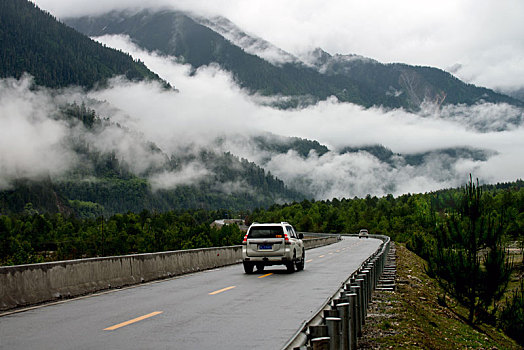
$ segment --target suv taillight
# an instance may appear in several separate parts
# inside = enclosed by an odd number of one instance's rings
[[[289,244],[287,245],[291,244],[290,239],[289,241],[289,237],[287,233],[284,233],[284,238],[285,244]]]
[[[245,234],[242,244],[246,245],[247,243],[247,239],[248,235],[246,232],[246,236]]]

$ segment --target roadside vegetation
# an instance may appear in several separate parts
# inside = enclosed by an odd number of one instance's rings
[[[459,303],[457,299],[447,295],[445,306],[441,299],[444,292],[436,280],[428,276],[425,272],[427,262],[409,250],[402,244],[397,244],[397,284],[395,292],[375,292],[359,344],[359,348],[364,349],[504,349],[521,349],[522,347],[498,328],[488,323],[478,323],[473,326],[468,322],[468,309]]]
[[[108,256],[165,251],[240,244],[243,236],[237,225],[227,225],[220,228],[214,228],[209,225],[216,218],[228,213],[202,210],[159,213],[150,212],[146,210],[139,213],[116,214],[108,218],[101,217],[96,219],[81,219],[73,217],[66,217],[60,214],[39,214],[28,204],[24,213],[20,215],[0,216],[0,264],[5,265],[12,265],[103,256]]]

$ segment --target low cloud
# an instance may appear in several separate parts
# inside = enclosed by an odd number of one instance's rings
[[[47,177],[60,175],[76,164],[75,153],[65,146],[69,128],[62,122],[49,117],[57,114],[57,109],[52,97],[48,94],[46,90],[30,89],[33,83],[32,78],[24,75],[20,80],[10,79],[0,80],[0,190],[10,188],[14,180],[22,178],[38,180]]]
[[[427,116],[455,122],[469,129],[481,132],[492,132],[517,129],[521,126],[524,120],[524,109],[505,103],[479,103],[473,106],[459,105],[446,105],[439,109],[435,110],[434,106],[426,105],[421,114]]]
[[[202,67],[195,71],[171,58],[139,50],[126,37],[108,36],[97,39],[105,44],[129,52],[177,88],[178,92],[166,90],[157,82],[130,82],[121,78],[112,79],[105,89],[82,93],[74,89],[50,92],[44,89],[30,89],[30,78],[0,80],[0,188],[7,188],[14,179],[22,177],[37,178],[63,175],[78,164],[69,142],[76,137],[89,143],[99,152],[115,154],[134,173],[148,178],[153,189],[168,189],[211,180],[215,173],[198,162],[189,163],[174,171],[168,171],[163,166],[171,154],[179,155],[196,154],[201,148],[226,151],[259,164],[290,186],[318,199],[351,198],[355,196],[395,194],[422,192],[463,185],[471,173],[485,182],[514,181],[524,174],[521,151],[524,147],[524,130],[521,110],[508,105],[480,104],[473,106],[448,106],[439,110],[430,105],[421,115],[400,110],[368,109],[331,98],[304,109],[280,110],[258,104],[261,96],[251,96],[236,85],[233,77],[216,66]],[[377,145],[384,145],[395,153],[413,154],[458,147],[490,150],[494,154],[485,161],[466,158],[452,158],[436,151],[428,155],[420,165],[409,165],[400,158],[386,164],[367,152],[339,154],[346,147]],[[272,150],[261,150],[252,141],[252,136],[269,134],[316,140],[331,150],[321,156],[312,151],[307,157],[292,151],[283,153]],[[112,123],[102,130],[89,131],[79,126],[72,129],[55,117],[60,105],[66,102],[84,103]],[[223,184],[216,183],[214,188],[227,194],[252,191],[245,181],[233,181]],[[155,150],[148,141],[160,148]]]
[[[128,52],[145,62],[148,66],[179,89],[179,93],[166,92],[147,83],[114,86],[96,94],[96,98],[106,100],[126,112],[126,124],[144,132],[145,137],[162,145],[163,149],[175,152],[190,144],[196,147],[213,147],[220,151],[228,151],[261,165],[293,187],[311,193],[320,198],[351,197],[355,195],[417,192],[462,185],[470,172],[487,182],[512,181],[524,173],[524,166],[519,166],[519,157],[513,149],[524,149],[522,110],[506,104],[479,104],[472,106],[447,106],[440,110],[428,105],[420,115],[400,110],[368,109],[331,98],[304,109],[290,110],[279,110],[257,104],[259,96],[250,96],[236,85],[229,73],[220,70],[218,66],[202,67],[192,74],[190,67],[178,64],[175,59],[146,52],[137,48],[124,36],[98,37],[101,42]],[[395,153],[414,154],[449,148],[465,148],[484,149],[496,154],[486,161],[477,161],[465,158],[452,160],[440,156],[428,157],[423,165],[415,167],[404,164],[393,166],[383,163],[369,154],[338,154],[338,150],[348,146],[357,146],[383,144]],[[322,156],[314,154],[304,158],[293,153],[281,154],[258,149],[251,141],[252,136],[267,132],[284,136],[293,136],[315,140],[328,146],[331,151]],[[216,138],[222,139],[220,146],[216,146]]]
[[[179,170],[175,172],[165,171],[154,175],[149,178],[150,183],[153,190],[166,189],[166,190],[173,189],[180,186],[196,184],[210,176],[212,173],[202,165],[197,162],[193,162],[184,166]]]
[[[223,193],[227,195],[231,195],[245,193],[253,195],[256,194],[255,190],[245,181],[242,180],[238,181],[229,181],[218,183],[216,183],[214,188],[218,191]]]

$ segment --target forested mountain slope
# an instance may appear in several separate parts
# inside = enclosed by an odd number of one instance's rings
[[[191,208],[244,210],[270,206],[276,202],[287,202],[304,199],[305,195],[290,189],[280,180],[254,163],[231,154],[209,149],[190,149],[186,151],[168,155],[155,145],[117,124],[97,116],[95,112],[82,105],[73,104],[63,108],[58,118],[69,124],[71,129],[82,130],[71,135],[64,146],[74,150],[77,164],[61,177],[48,177],[38,181],[20,178],[12,183],[10,188],[0,191],[0,213],[12,214],[32,210],[43,213],[75,214],[85,218],[131,211],[139,212],[145,209],[162,212],[175,209],[187,209]],[[133,138],[135,145],[133,147],[151,162],[141,159],[127,159],[116,151],[106,152],[97,148],[95,143],[102,143],[105,133]],[[142,161],[147,165],[138,170],[133,162]],[[300,142],[297,138],[289,147],[299,147]],[[302,149],[312,143],[304,140]],[[111,139],[115,142],[122,142],[117,139]]]
[[[364,86],[375,95],[373,99],[379,104],[388,105],[392,101],[402,101],[401,106],[416,109],[425,101],[438,104],[464,104],[471,105],[481,101],[497,103],[502,102],[518,105],[522,105],[521,101],[485,88],[465,83],[447,72],[436,68],[420,66],[414,66],[398,63],[384,64],[369,58],[356,55],[331,55],[319,48],[310,54],[310,63],[317,67],[319,71],[329,76],[348,76],[360,86]]]
[[[464,83],[447,72],[432,67],[418,67],[400,64],[383,64],[367,58],[351,55],[346,56],[338,55],[332,56],[320,50],[315,51],[307,63],[290,57],[289,62],[271,63],[235,44],[210,28],[233,28],[231,23],[224,24],[225,19],[203,20],[181,12],[165,10],[154,13],[146,10],[135,14],[123,13],[112,13],[97,17],[68,18],[65,22],[89,36],[99,36],[107,34],[124,34],[130,36],[135,43],[148,50],[174,56],[196,68],[216,62],[224,69],[232,72],[239,85],[252,91],[267,95],[282,95],[295,97],[294,106],[325,99],[329,96],[336,96],[340,101],[351,102],[368,107],[380,105],[393,108],[402,107],[413,110],[418,109],[422,102],[428,101],[440,104],[473,104],[481,101],[492,102],[504,102],[522,106],[522,102],[487,89]],[[239,30],[235,32],[238,43],[249,43],[250,47],[256,46],[256,38],[252,39]],[[267,50],[267,41],[260,44]]]
[[[165,11],[152,13],[147,10],[134,15],[128,15],[121,13],[113,13],[97,18],[65,19],[65,22],[88,36],[98,36],[106,34],[125,34],[130,36],[135,43],[144,48],[151,51],[156,51],[179,58],[181,62],[190,64],[195,68],[213,63],[217,63],[224,69],[232,72],[240,86],[265,95],[312,96],[318,99],[324,99],[334,94],[341,100],[364,104],[366,94],[360,91],[356,85],[344,78],[335,77],[328,80],[315,69],[301,65],[287,64],[276,66],[255,55],[246,53],[243,49],[233,44],[217,33],[207,27],[200,24],[184,13],[173,11]]]
[[[276,202],[304,199],[304,195],[287,188],[283,182],[253,163],[228,153],[206,149],[192,149],[176,154],[168,154],[153,143],[139,136],[140,130],[131,130],[111,120],[111,115],[100,118],[95,111],[75,101],[68,102],[58,98],[50,107],[51,115],[41,116],[54,124],[60,124],[65,133],[60,145],[74,160],[65,173],[25,177],[23,171],[14,179],[0,171],[4,182],[0,188],[0,214],[28,212],[75,214],[86,217],[147,209],[159,211],[193,208],[215,209],[220,208],[242,209],[268,206]],[[131,80],[161,79],[141,62],[122,52],[105,47],[62,23],[27,0],[5,0],[0,3],[0,78],[27,79],[22,77],[26,72],[35,78],[29,90],[37,90],[41,87],[58,88],[73,86],[91,88],[102,85],[111,77],[122,75]],[[125,138],[133,140],[133,146],[126,142],[127,154],[139,150],[144,158],[124,156],[116,150],[104,149],[98,146],[107,142],[118,144]],[[7,81],[4,87],[8,91],[15,83]],[[148,164],[144,168],[136,169],[136,163]],[[56,94],[58,90],[44,90],[50,94]]]
[[[10,77],[19,78],[25,73],[32,75],[38,85],[55,88],[76,85],[89,88],[114,76],[122,75],[131,80],[160,79],[156,74],[152,72],[140,61],[136,61],[129,55],[101,45],[60,22],[48,13],[41,10],[34,4],[26,0],[1,0],[0,5],[0,78]]]

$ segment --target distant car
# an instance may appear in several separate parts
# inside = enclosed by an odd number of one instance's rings
[[[297,234],[292,226],[285,221],[280,223],[253,223],[249,228],[243,240],[242,254],[244,271],[249,274],[253,272],[254,266],[259,271],[263,271],[265,266],[280,265],[285,265],[288,271],[291,272],[303,270],[305,265],[305,250],[303,242],[303,234]]]
[[[359,232],[358,237],[359,235],[359,239],[364,237],[365,238],[369,238],[369,233],[367,229],[361,229]]]

